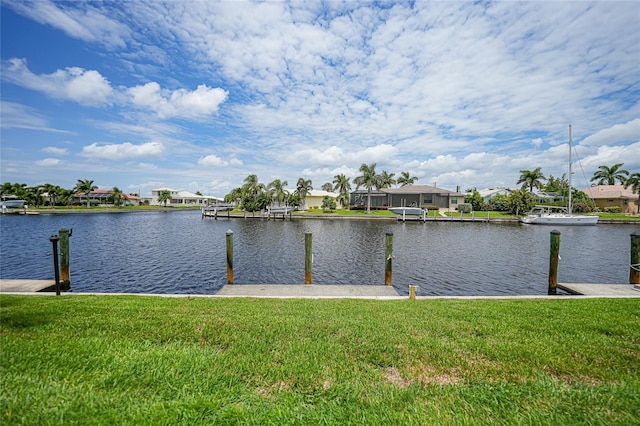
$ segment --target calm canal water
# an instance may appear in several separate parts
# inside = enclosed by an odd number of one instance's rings
[[[199,210],[170,212],[142,212],[119,214],[79,214],[0,217],[0,278],[53,279],[52,247],[48,238],[62,228],[74,229],[70,240],[71,282],[73,292],[102,292],[214,294],[226,283],[226,257],[225,234],[230,228],[234,233],[234,277],[237,284],[299,284],[304,282],[304,233],[313,232],[313,284],[338,284],[384,285],[385,233],[393,232],[393,285],[400,294],[406,295],[410,284],[418,286],[417,295],[525,295],[546,294],[551,227],[526,225],[446,222],[406,222],[363,220],[333,220],[311,219],[289,221],[252,219],[201,219]],[[630,234],[640,229],[634,225],[599,225],[594,227],[557,227],[561,234],[560,282],[628,283]]]

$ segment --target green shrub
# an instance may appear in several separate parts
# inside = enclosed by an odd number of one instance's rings
[[[609,206],[611,207],[606,207],[603,209],[605,213],[621,213],[622,211],[621,207],[619,206]]]
[[[470,213],[473,211],[473,207],[471,203],[461,203],[463,204],[459,204],[456,209],[458,212],[465,213]]]

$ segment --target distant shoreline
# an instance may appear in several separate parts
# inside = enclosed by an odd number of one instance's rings
[[[158,212],[165,213],[170,212],[193,211],[199,211],[201,207],[196,206],[192,207],[148,207],[122,208],[96,207],[89,209],[76,209],[70,208],[60,209],[40,208],[27,210],[27,215],[42,214],[60,215],[67,214],[116,214],[146,212]],[[320,219],[377,220],[400,221],[397,216],[375,215],[343,215],[332,213],[319,214],[315,213],[300,213],[292,214],[292,219]],[[463,218],[455,217],[428,217],[426,222],[450,222],[481,223],[517,223],[521,220],[518,218],[507,218],[503,217],[486,219],[487,218]],[[636,225],[640,224],[640,216],[630,216],[627,218],[600,218],[597,224],[632,224]],[[258,213],[254,214],[250,212],[242,213],[237,212],[228,214],[222,212],[219,216],[220,219],[228,218],[236,218],[259,219],[268,217]],[[279,214],[276,218],[270,217],[269,220],[284,220]],[[420,221],[412,218],[406,220],[411,222]]]

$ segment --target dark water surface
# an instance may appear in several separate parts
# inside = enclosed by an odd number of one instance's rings
[[[178,211],[169,213],[151,212],[22,216],[5,215],[0,217],[0,278],[53,279],[52,247],[48,238],[62,228],[73,228],[70,244],[71,284],[73,292],[104,292],[214,294],[226,283],[226,257],[225,234],[230,228],[234,233],[234,277],[237,284],[298,284],[304,282],[304,233],[313,232],[313,284],[343,284],[384,285],[385,233],[393,232],[393,284],[400,294],[408,294],[408,285],[418,285],[418,295],[520,295],[547,294],[550,231],[557,228],[561,233],[560,282],[627,283],[629,267],[630,234],[640,229],[634,225],[598,225],[594,227],[553,227],[512,224],[461,223],[457,222],[402,223],[393,221],[304,219],[291,221],[252,219],[201,219],[199,211]]]

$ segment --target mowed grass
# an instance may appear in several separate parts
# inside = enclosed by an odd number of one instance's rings
[[[1,393],[0,424],[13,424],[410,424],[577,424],[628,425],[640,423],[640,300],[626,299],[480,300],[458,299],[374,301],[352,300],[172,298],[136,296],[0,296]]]

